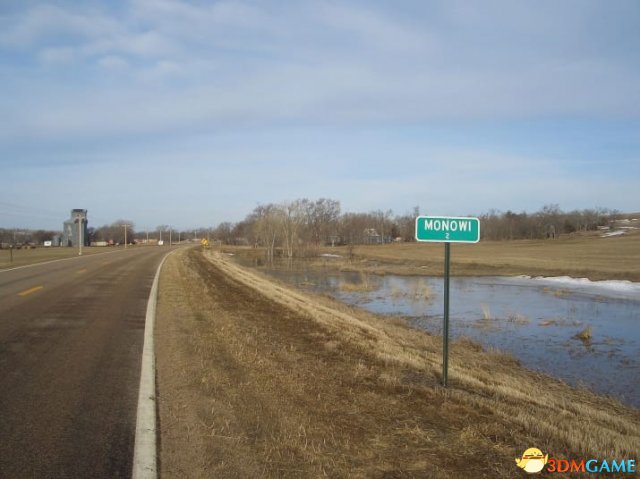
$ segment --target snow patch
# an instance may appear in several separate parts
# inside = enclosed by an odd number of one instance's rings
[[[543,284],[563,287],[587,292],[621,294],[625,296],[634,296],[634,299],[640,299],[640,283],[626,280],[612,280],[592,281],[587,278],[575,278],[567,276],[553,277],[534,277],[520,276],[524,279],[529,279]]]
[[[335,258],[340,258],[342,257],[341,255],[326,253],[324,253],[319,255],[320,257]]]
[[[601,235],[601,237],[608,237],[624,235],[626,231],[622,230],[617,230],[615,231],[609,232]]]

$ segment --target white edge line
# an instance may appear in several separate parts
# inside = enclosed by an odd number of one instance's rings
[[[106,254],[111,254],[121,252],[125,250],[117,250],[115,251],[107,251],[98,253],[94,253],[88,254],[81,256],[80,255],[71,257],[52,260],[25,265],[11,268],[0,269],[0,273],[18,270],[28,268],[49,264],[59,262],[72,260],[80,258],[85,258],[95,256],[100,256]]]
[[[160,271],[165,261],[173,251],[165,255],[158,267],[153,281],[147,305],[139,392],[138,401],[134,450],[132,479],[156,479],[158,475],[157,467],[156,404],[154,333],[155,319]]]

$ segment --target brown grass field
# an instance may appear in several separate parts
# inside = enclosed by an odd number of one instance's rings
[[[318,478],[500,478],[529,477],[514,464],[528,447],[537,447],[557,459],[640,459],[640,411],[524,368],[508,355],[485,350],[469,340],[455,341],[450,352],[449,388],[441,387],[441,339],[410,328],[400,320],[373,315],[322,296],[300,292],[233,263],[223,253],[194,249],[180,249],[169,257],[161,274],[156,333],[161,478]],[[638,477],[633,474],[607,474],[607,477]],[[410,257],[412,248],[398,248]],[[562,477],[582,477],[572,473]]]
[[[482,241],[476,244],[451,244],[451,275],[513,275],[586,277],[593,280],[616,279],[640,281],[640,231],[634,231],[623,236],[608,237],[604,238],[596,234],[566,236],[551,240]],[[354,246],[351,258],[347,247],[323,248],[322,252],[342,255],[343,260],[323,260],[326,265],[334,265],[344,269],[352,269],[381,274],[387,273],[404,274],[443,275],[444,248],[442,244],[430,243],[397,243],[388,245]]]

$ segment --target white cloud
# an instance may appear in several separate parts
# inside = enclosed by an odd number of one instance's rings
[[[97,62],[99,66],[108,70],[122,70],[128,68],[129,64],[126,60],[119,56],[115,55],[108,55],[101,58]]]
[[[46,48],[39,52],[38,56],[40,61],[45,64],[50,65],[63,65],[70,64],[76,59],[76,54],[74,49],[65,47],[59,48]]]
[[[535,29],[526,23],[530,8],[490,4],[487,8],[457,3],[437,9],[430,3],[412,17],[407,11],[321,2],[309,6],[247,3],[239,1],[196,4],[171,0],[137,0],[118,17],[105,11],[40,5],[24,11],[0,37],[6,42],[25,47],[41,45],[39,59],[47,64],[93,59],[103,68],[129,67],[130,76],[112,84],[113,92],[99,91],[111,101],[96,100],[90,109],[104,113],[89,123],[82,116],[92,88],[104,88],[95,79],[78,70],[80,88],[74,93],[59,93],[54,82],[47,89],[57,97],[65,95],[65,122],[43,120],[34,110],[19,108],[20,123],[36,136],[110,133],[181,127],[208,120],[209,125],[277,122],[333,124],[418,122],[439,119],[518,118],[554,115],[575,116],[605,115],[637,118],[640,102],[640,73],[637,66],[616,58],[589,57],[569,39],[571,31],[584,29],[584,25],[564,22],[561,29],[551,9],[536,10],[535,17],[550,30],[544,33],[566,43],[536,47]],[[526,38],[507,23],[512,19],[530,38],[520,57],[503,34],[514,34],[514,43],[522,45]],[[173,120],[155,118],[158,103],[164,111],[176,113]],[[123,110],[133,103],[139,113],[122,122]],[[148,82],[158,82],[166,87],[140,93]],[[40,106],[45,112],[54,109],[48,97],[42,97]],[[178,89],[163,81],[180,77]],[[498,27],[493,33],[488,26],[495,16]],[[564,51],[562,58],[555,54],[556,48]],[[448,32],[447,24],[456,28]]]
[[[172,0],[134,0],[132,7],[133,15],[139,20],[153,23],[164,31],[189,37],[195,32],[200,34],[207,30],[209,34],[214,33],[209,30],[213,27],[228,29],[262,29],[269,28],[275,19],[263,10],[247,2],[237,1],[230,1],[206,2],[198,6],[191,3]],[[268,4],[264,4],[265,8],[269,8]]]
[[[162,34],[156,31],[146,31],[139,33],[129,33],[120,37],[118,41],[114,41],[113,48],[129,53],[138,55],[144,57],[161,57],[170,55],[176,51],[175,44]]]
[[[60,35],[71,36],[82,38],[96,38],[111,34],[116,31],[120,30],[117,20],[98,12],[85,12],[81,13],[64,9],[53,5],[41,4],[27,10],[21,15],[4,19],[6,27],[0,35],[0,43],[19,48],[27,48]]]
[[[144,84],[159,84],[161,85],[167,82],[183,79],[185,75],[185,68],[181,65],[172,61],[161,60],[144,69],[138,69],[135,75],[136,80]]]
[[[387,51],[396,53],[400,52],[425,53],[428,49],[429,45],[435,43],[435,37],[425,28],[419,29],[408,23],[392,19],[391,12],[384,12],[362,7],[357,7],[343,3],[321,2],[314,11],[319,14],[315,19],[332,28],[355,36],[362,46],[371,48],[373,52]]]

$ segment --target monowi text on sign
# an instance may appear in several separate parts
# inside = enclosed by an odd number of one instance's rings
[[[479,241],[480,237],[480,223],[478,218],[468,217],[442,217],[420,216],[416,218],[416,240],[427,242],[456,242],[475,243]]]

